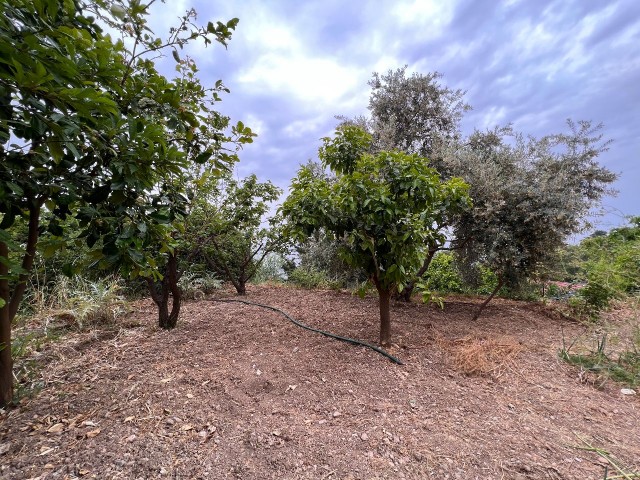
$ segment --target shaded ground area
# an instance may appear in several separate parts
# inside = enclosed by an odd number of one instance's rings
[[[0,477],[5,479],[46,478],[128,478],[357,479],[390,478],[485,479],[603,479],[606,461],[593,452],[574,448],[588,443],[609,452],[630,469],[640,467],[640,396],[621,396],[620,386],[609,382],[600,390],[582,381],[578,371],[557,359],[563,333],[569,339],[581,333],[581,326],[550,316],[536,305],[497,300],[476,323],[470,323],[475,301],[463,298],[447,301],[444,310],[417,304],[392,304],[394,353],[406,363],[399,367],[373,351],[339,342],[298,328],[275,312],[244,305],[201,301],[186,304],[177,330],[168,333],[155,328],[155,309],[144,301],[125,321],[127,329],[71,335],[47,348],[49,364],[43,371],[44,389],[36,396],[0,417]],[[377,300],[373,297],[359,299],[346,293],[310,291],[274,286],[251,287],[247,299],[281,308],[299,320],[319,328],[371,342],[377,339]],[[466,375],[459,370],[476,362],[482,375]]]

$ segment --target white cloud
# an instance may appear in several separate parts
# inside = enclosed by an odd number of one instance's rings
[[[392,14],[403,24],[418,24],[422,26],[428,26],[434,29],[440,30],[449,23],[452,18],[455,5],[455,2],[450,1],[430,0],[412,0],[414,1],[402,2],[397,3],[392,10]],[[438,32],[425,31],[430,36]]]
[[[289,138],[294,139],[303,137],[310,133],[316,132],[320,126],[322,122],[322,118],[315,118],[309,119],[297,120],[288,124],[283,130],[284,134]]]
[[[297,101],[333,103],[338,101],[349,92],[359,85],[360,69],[340,65],[337,61],[327,58],[318,57],[314,58],[303,55],[286,56],[276,53],[266,53],[256,60],[253,65],[241,72],[238,77],[240,82],[253,90],[266,90],[286,96],[295,96]]]

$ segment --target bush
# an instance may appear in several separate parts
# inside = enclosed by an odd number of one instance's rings
[[[79,329],[91,324],[111,323],[126,312],[126,303],[121,293],[121,278],[110,276],[93,281],[76,274],[71,278],[62,276],[58,278],[49,296],[50,308],[54,310],[53,314],[58,317],[71,318]]]
[[[425,276],[425,283],[428,287],[431,290],[443,293],[463,293],[462,281],[461,277],[456,267],[454,255],[448,252],[440,252],[435,255]]]
[[[326,282],[338,287],[347,288],[358,288],[361,283],[367,280],[366,274],[361,270],[355,269],[347,264],[342,258],[340,252],[342,245],[340,241],[331,239],[323,233],[319,232],[315,236],[309,237],[303,245],[299,246],[298,250],[300,261],[299,268],[303,268],[307,272],[322,272],[325,278]]]
[[[214,275],[209,273],[190,272],[186,272],[182,274],[178,284],[184,299],[202,299],[205,295],[209,295],[222,286],[223,282]]]
[[[310,289],[315,288],[325,288],[336,282],[330,282],[325,272],[311,267],[301,266],[292,271],[289,276],[288,281],[297,286]]]
[[[285,266],[287,261],[284,256],[278,253],[271,252],[267,255],[259,266],[252,280],[252,282],[257,284],[269,281],[283,281],[286,279]]]

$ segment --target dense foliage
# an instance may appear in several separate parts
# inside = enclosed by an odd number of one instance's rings
[[[239,182],[228,177],[208,187],[202,183],[198,183],[198,190],[188,222],[185,234],[185,250],[186,260],[191,264],[200,264],[223,279],[232,283],[240,295],[246,294],[246,283],[255,276],[266,257],[272,253],[285,253],[286,243],[277,231],[278,218],[265,219],[271,204],[279,198],[282,191],[270,182],[258,182],[256,175],[252,175]]]
[[[41,232],[49,232],[49,249],[62,248],[69,238],[67,217],[74,216],[89,247],[94,261],[121,266],[126,273],[148,277],[154,301],[158,302],[160,325],[170,328],[178,317],[166,309],[170,290],[179,303],[174,248],[174,230],[186,211],[183,192],[185,167],[194,163],[223,169],[236,160],[235,152],[225,150],[227,142],[249,142],[253,133],[240,123],[227,136],[228,119],[211,108],[225,88],[220,81],[211,89],[203,88],[195,76],[196,67],[190,59],[181,59],[178,52],[189,40],[200,38],[207,43],[214,41],[226,44],[238,20],[198,27],[192,24],[196,12],[188,11],[166,41],[155,37],[146,24],[147,6],[134,1],[124,6],[104,2],[17,0],[0,4],[0,260],[0,406],[9,403],[12,395],[11,356],[11,323],[23,296]],[[166,49],[172,52],[182,76],[172,81],[159,74],[150,55],[160,55]],[[16,241],[11,231],[20,216],[26,225],[25,237]],[[118,42],[103,32],[100,23],[122,37]]]
[[[436,228],[438,218],[446,208],[461,208],[469,203],[466,184],[457,177],[442,183],[436,171],[428,166],[426,159],[400,152],[381,151],[370,155],[371,137],[357,126],[342,126],[336,133],[335,138],[325,138],[319,152],[321,162],[335,173],[336,179],[319,178],[307,165],[302,167],[292,182],[291,193],[283,205],[282,211],[292,231],[303,239],[320,229],[344,241],[341,254],[348,263],[365,271],[379,293],[381,322],[380,341],[384,346],[390,343],[389,299],[392,293],[402,289],[404,285],[421,266],[425,253],[425,245],[444,234]]]

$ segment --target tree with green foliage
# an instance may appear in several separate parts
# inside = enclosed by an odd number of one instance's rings
[[[453,90],[439,83],[442,76],[439,72],[407,75],[405,67],[389,71],[385,74],[374,73],[370,82],[371,92],[369,103],[370,118],[367,122],[378,150],[397,150],[429,158],[434,166],[439,167],[436,163],[439,158],[439,151],[445,146],[461,138],[460,124],[465,112],[472,108],[463,99],[465,92],[461,90]]]
[[[172,257],[173,219],[166,210],[182,203],[181,195],[183,168],[193,162],[218,167],[235,161],[235,153],[224,150],[227,141],[249,141],[252,133],[239,124],[230,137],[222,132],[229,122],[206,105],[205,97],[217,102],[219,91],[225,89],[220,81],[212,90],[205,90],[187,76],[171,82],[157,72],[151,57],[168,48],[181,63],[177,50],[194,37],[225,44],[238,20],[197,28],[192,26],[193,11],[184,16],[178,29],[172,29],[168,41],[157,40],[146,27],[147,6],[136,1],[123,5],[97,0],[93,2],[74,1],[16,0],[0,4],[0,215],[0,407],[12,400],[11,324],[24,293],[41,232],[45,229],[52,238],[48,245],[62,247],[66,242],[65,219],[74,214],[84,230],[80,234],[90,246],[101,245],[93,253],[95,261],[127,265],[132,273],[162,279],[157,260],[147,253],[152,244]],[[26,239],[13,241],[11,231],[17,217],[22,217],[27,225]],[[96,24],[96,16],[120,33],[124,39],[115,42]],[[47,212],[47,225],[40,225],[44,208]]]
[[[336,177],[331,181],[319,177],[307,166],[302,166],[292,183],[290,193],[281,210],[292,234],[303,240],[321,227],[329,234],[346,241],[342,251],[343,258],[354,267],[363,268],[378,291],[380,315],[380,344],[387,346],[391,343],[390,298],[394,292],[402,289],[405,283],[419,269],[425,254],[425,245],[441,233],[434,228],[435,220],[444,205],[468,205],[468,187],[462,180],[455,178],[443,183],[436,171],[428,166],[426,159],[400,152],[383,151],[370,154],[372,137],[358,127],[346,125],[338,129],[334,138],[325,138],[318,154],[323,166],[331,169]]]
[[[465,112],[472,109],[464,100],[465,91],[452,89],[440,83],[443,74],[435,72],[425,74],[415,73],[407,75],[407,66],[394,70],[390,70],[385,74],[374,73],[370,82],[371,90],[369,105],[370,117],[360,117],[345,121],[345,123],[360,126],[373,136],[372,151],[397,150],[429,159],[429,166],[436,169],[443,178],[449,178],[456,175],[448,170],[442,160],[443,152],[453,144],[457,145],[462,140],[461,121]],[[443,208],[435,220],[436,224],[435,229],[443,233],[430,240],[425,249],[425,257],[421,267],[396,296],[409,302],[416,286],[421,283],[429,268],[432,260],[437,252],[451,248],[446,232],[453,227],[461,212],[443,204]]]
[[[485,306],[503,286],[515,289],[538,270],[540,266],[553,260],[555,252],[563,245],[569,236],[584,230],[588,216],[603,196],[610,191],[609,186],[617,176],[597,163],[596,157],[606,149],[608,142],[602,142],[601,127],[587,122],[569,123],[571,134],[551,135],[537,139],[514,134],[512,143],[505,141],[511,129],[498,129],[484,133],[476,132],[465,144],[451,150],[444,156],[447,168],[464,178],[470,185],[474,207],[463,215],[455,226],[455,239],[466,239],[461,252],[463,271],[474,273],[479,265],[484,265],[497,275],[498,281],[494,290],[480,308],[474,318],[478,317]]]
[[[609,306],[610,302],[614,299],[636,294],[640,291],[640,217],[630,217],[628,225],[612,229],[608,232],[598,231],[583,240],[577,245],[566,246],[559,252],[562,257],[573,259],[568,270],[566,262],[553,272],[567,281],[579,281],[586,282],[586,286],[578,291],[591,313],[596,314]]]
[[[269,219],[265,218],[271,203],[278,199],[282,191],[270,182],[259,182],[255,175],[251,175],[240,182],[228,177],[220,181],[215,180],[212,189],[201,183],[188,222],[185,235],[185,252],[189,263],[202,263],[221,278],[232,283],[239,295],[246,295],[246,283],[253,278],[266,257],[273,253],[285,253],[287,244],[278,231],[279,218],[275,217]]]

